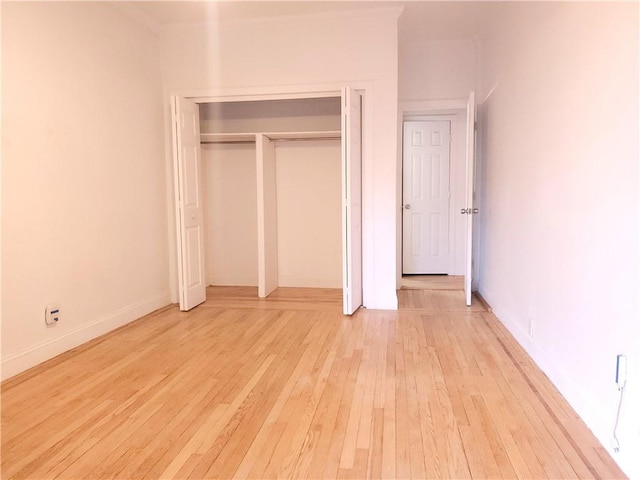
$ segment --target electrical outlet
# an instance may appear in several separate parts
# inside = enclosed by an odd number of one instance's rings
[[[60,318],[60,308],[56,305],[47,305],[45,312],[45,324],[48,326],[54,326],[59,322]]]
[[[535,321],[532,315],[529,318],[529,324],[528,333],[531,338],[535,337],[534,336],[535,328]]]

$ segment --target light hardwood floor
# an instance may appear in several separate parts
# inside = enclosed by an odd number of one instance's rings
[[[434,290],[464,290],[464,276],[442,275],[403,275],[401,279],[401,289]]]
[[[257,300],[255,288],[210,288],[207,303],[185,314],[170,306],[2,383],[2,478],[130,479],[205,478],[623,478],[623,474],[555,389],[498,322],[479,302],[465,309],[461,291],[424,292],[411,295],[399,292],[399,312],[359,310],[353,317],[342,317],[339,290],[280,289],[267,299]]]

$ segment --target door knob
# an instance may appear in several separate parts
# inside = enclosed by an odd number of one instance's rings
[[[411,209],[411,205],[410,204],[406,204],[405,203],[404,208],[408,210]]]

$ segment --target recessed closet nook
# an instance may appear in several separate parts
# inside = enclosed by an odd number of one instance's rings
[[[360,95],[346,88],[342,95],[316,97],[194,103],[185,98],[173,97],[174,131],[174,154],[180,298],[181,309],[187,310],[204,301],[206,285],[258,286],[258,297],[267,297],[276,287],[304,287],[343,288],[344,312],[350,314],[362,304],[361,282]]]
[[[218,103],[200,105],[201,150],[205,204],[205,255],[207,285],[245,285],[258,286],[258,260],[257,153],[274,156],[275,176],[263,175],[265,194],[275,192],[276,203],[275,224],[277,259],[277,286],[294,287],[319,287],[340,288],[342,284],[341,225],[341,107],[340,98],[332,98]],[[267,137],[268,148],[261,144],[263,135]],[[263,290],[260,297],[271,293]]]

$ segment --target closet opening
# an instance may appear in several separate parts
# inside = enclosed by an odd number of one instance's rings
[[[355,110],[343,92],[342,95],[308,98],[194,103],[179,97],[174,97],[175,136],[174,140],[178,230],[180,306],[185,311],[204,301],[206,286],[257,286],[259,297],[266,297],[277,287],[343,288],[344,313],[350,314],[362,304],[361,279],[360,98],[357,94],[357,121],[352,120]],[[357,161],[347,162],[353,151],[356,144]],[[353,112],[345,112],[348,105]]]
[[[258,183],[275,181],[275,185],[263,185],[266,190],[275,189],[275,215],[267,221],[275,223],[275,244],[265,248],[275,248],[276,287],[313,287],[342,288],[341,252],[341,97],[321,98],[199,104],[201,150],[204,179],[203,191],[205,200],[205,258],[207,286],[259,286]],[[275,178],[257,179],[257,167],[262,159],[257,158],[258,146],[257,136],[266,136],[273,149]],[[270,292],[265,289],[259,296],[267,296]]]

